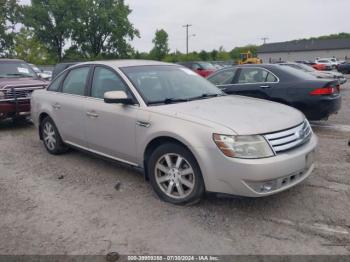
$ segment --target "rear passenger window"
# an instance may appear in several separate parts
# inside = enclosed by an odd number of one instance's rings
[[[268,71],[264,69],[260,68],[243,68],[240,74],[238,81],[238,83],[256,83],[273,82],[277,82],[277,78],[272,74]]]
[[[59,88],[63,78],[64,78],[65,74],[62,74],[53,81],[48,88],[49,91],[52,91],[57,92]]]
[[[260,83],[265,82],[267,75],[267,71],[264,70],[260,68],[242,68],[238,81],[238,83]]]
[[[81,67],[83,68],[72,69],[68,74],[63,84],[62,91],[64,93],[70,94],[79,95],[83,96],[85,92],[85,88],[89,71],[89,67]]]
[[[269,73],[268,74],[266,80],[266,82],[273,83],[273,82],[277,82],[278,80],[273,74]]]

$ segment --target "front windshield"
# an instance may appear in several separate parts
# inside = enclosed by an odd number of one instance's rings
[[[182,102],[191,100],[200,99],[224,95],[224,93],[214,85],[194,72],[186,68],[178,66],[137,66],[135,67],[130,67],[122,68],[122,70],[132,82],[139,92],[147,104],[178,102]]]
[[[33,65],[31,65],[32,69],[37,73],[41,73],[41,71],[37,66]]]
[[[25,77],[36,78],[36,75],[32,68],[27,64],[23,62],[19,62],[15,61],[17,62],[0,62],[0,78],[14,78]]]

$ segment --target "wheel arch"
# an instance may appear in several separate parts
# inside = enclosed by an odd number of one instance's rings
[[[162,135],[154,138],[148,142],[143,153],[143,159],[144,175],[146,180],[148,181],[149,177],[147,166],[147,165],[149,158],[154,150],[161,145],[167,143],[173,143],[178,144],[189,150],[197,162],[197,163],[200,169],[200,166],[195,154],[187,144],[186,142],[182,141],[180,140],[182,139],[175,138],[171,136],[166,135]]]

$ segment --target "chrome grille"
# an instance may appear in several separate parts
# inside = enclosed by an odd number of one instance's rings
[[[31,95],[33,91],[38,89],[42,89],[44,87],[26,88],[9,88],[0,90],[0,101],[13,101],[17,100],[19,101],[23,100],[27,100],[31,98]]]
[[[277,154],[281,152],[287,151],[297,147],[309,141],[312,134],[312,130],[307,120],[305,120],[302,124],[287,130],[282,131],[264,135],[265,139],[267,140],[274,151]]]

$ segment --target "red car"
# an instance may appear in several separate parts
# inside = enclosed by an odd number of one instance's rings
[[[12,118],[15,120],[27,115],[30,113],[30,101],[31,93],[35,90],[45,88],[48,84],[48,82],[40,79],[29,65],[25,61],[14,59],[0,59],[0,120],[8,118]]]
[[[326,65],[322,64],[318,64],[316,63],[312,65],[311,66],[315,69],[321,71],[325,71],[326,69]]]
[[[183,62],[179,63],[179,64],[188,68],[194,71],[203,77],[207,77],[216,71],[216,69],[211,63],[207,62],[203,62],[197,61],[199,62]]]

